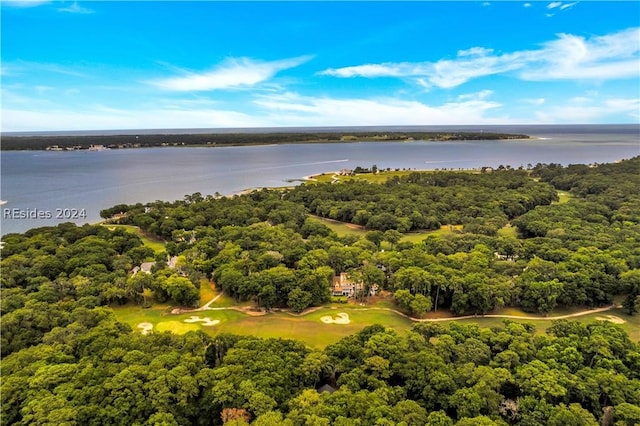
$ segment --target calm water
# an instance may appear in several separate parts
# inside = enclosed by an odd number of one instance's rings
[[[525,133],[541,139],[525,141],[437,142],[416,141],[412,142],[278,145],[246,147],[188,148],[155,148],[88,152],[7,151],[1,153],[1,199],[9,201],[2,206],[1,233],[22,232],[33,227],[54,225],[66,221],[63,209],[84,209],[88,217],[74,221],[79,223],[100,221],[99,211],[116,204],[182,199],[185,195],[200,191],[203,195],[219,193],[228,195],[248,188],[282,186],[288,184],[287,180],[298,179],[308,175],[360,166],[369,167],[374,164],[381,168],[441,169],[507,165],[515,167],[539,163],[594,163],[611,162],[640,155],[640,127],[636,125],[616,126],[526,126],[483,127],[487,131],[499,131]],[[53,218],[33,219],[9,217],[8,209],[18,209],[23,212],[38,211],[52,214]],[[411,130],[435,130],[431,127]],[[60,219],[55,217],[58,211],[63,213]]]

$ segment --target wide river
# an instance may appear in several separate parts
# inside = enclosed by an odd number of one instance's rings
[[[452,169],[507,165],[516,167],[539,163],[584,164],[611,162],[640,155],[639,125],[611,126],[516,126],[495,130],[529,134],[538,139],[511,141],[436,142],[422,141],[400,142],[371,142],[271,145],[263,146],[199,148],[195,147],[174,147],[94,151],[55,152],[47,151],[2,151],[1,156],[1,199],[7,202],[2,205],[1,234],[21,232],[34,227],[55,225],[68,220],[75,210],[86,213],[86,217],[71,221],[79,223],[100,221],[99,210],[118,204],[181,199],[187,194],[199,192],[204,195],[217,193],[228,195],[250,188],[283,186],[308,175],[375,165],[379,168]],[[37,214],[45,218],[35,219],[28,217]]]

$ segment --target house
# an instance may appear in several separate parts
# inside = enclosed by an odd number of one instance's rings
[[[351,281],[347,273],[343,272],[338,276],[334,276],[332,284],[332,296],[341,296],[354,297],[357,291],[359,286]]]
[[[151,273],[151,269],[155,263],[156,262],[143,262],[140,266],[140,271],[150,274]]]
[[[335,388],[328,384],[326,384],[317,389],[317,392],[320,393],[327,392],[331,394],[335,392],[336,390]]]
[[[176,268],[177,260],[178,260],[178,256],[174,256],[172,257],[168,257],[167,266],[171,269],[172,269]]]
[[[139,266],[135,266],[131,271],[132,275],[136,275],[139,272],[143,272],[149,274],[151,274],[151,269],[155,263],[156,262],[144,262]]]
[[[365,284],[361,282],[356,283],[351,280],[348,273],[343,272],[338,276],[334,276],[332,284],[332,296],[346,296],[350,298],[356,296],[356,294],[362,290]],[[368,296],[375,296],[379,289],[379,284],[373,284],[369,289]]]

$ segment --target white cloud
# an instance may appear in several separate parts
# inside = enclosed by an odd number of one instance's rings
[[[553,9],[561,6],[562,4],[562,2],[552,2],[547,5],[547,9]]]
[[[523,7],[528,8],[532,6],[532,4],[527,2],[528,3],[524,3],[523,6]]]
[[[491,5],[491,3],[489,2],[484,2],[483,1],[482,6],[487,7]]]
[[[248,58],[239,58],[229,59],[210,71],[198,73],[189,73],[183,76],[148,81],[148,83],[164,90],[173,91],[205,91],[225,89],[233,89],[254,86],[271,78],[280,71],[298,66],[311,59],[310,55],[300,57],[268,62],[258,61]]]
[[[561,10],[565,10],[570,8],[577,4],[577,2],[573,2],[575,3],[570,3],[561,5],[560,8]]]
[[[75,2],[70,6],[67,7],[56,9],[60,12],[72,13],[77,14],[90,14],[94,13],[94,11],[90,9],[81,6],[76,2]]]
[[[403,77],[419,75],[424,75],[428,70],[425,64],[415,63],[392,63],[370,64],[349,67],[345,67],[337,69],[327,69],[317,74],[322,75],[326,75],[346,78],[353,77],[367,77],[371,78],[378,77]]]
[[[487,101],[479,98],[447,103],[435,107],[416,101],[409,101],[393,98],[365,99],[340,99],[328,97],[311,97],[288,93],[283,95],[259,97],[255,103],[267,111],[270,124],[276,126],[329,126],[352,125],[418,125],[441,124],[497,123],[509,122],[508,117],[490,118],[485,115],[487,111],[500,107],[499,103]]]
[[[34,62],[30,61],[17,60],[12,62],[2,64],[2,76],[9,76],[13,77],[28,73],[31,74],[40,72],[45,73],[53,73],[76,77],[85,77],[88,75],[76,67],[71,67],[64,65],[53,63]]]
[[[460,95],[457,97],[458,101],[473,100],[480,100],[485,99],[493,94],[493,90],[482,90],[482,91],[474,93]]]
[[[34,7],[50,3],[50,1],[36,0],[4,0],[0,3],[5,6],[18,7],[23,8]]]
[[[636,122],[640,119],[640,98],[613,98],[602,100],[587,98],[574,98],[569,100],[566,104],[546,107],[542,110],[535,113],[536,118],[539,122],[552,124],[555,123],[596,123],[607,122],[609,117],[626,117]]]
[[[502,105],[486,99],[491,95],[490,91],[480,91],[450,102],[435,105],[395,98],[384,98],[370,99],[303,96],[295,93],[268,94],[264,93],[245,102],[225,106],[204,99],[198,100],[152,99],[145,103],[129,108],[121,108],[103,105],[78,105],[70,107],[61,103],[43,102],[29,102],[29,98],[13,99],[2,110],[2,132],[21,131],[154,128],[246,127],[389,125],[468,124],[496,124],[513,122],[508,117],[489,114]]]
[[[640,28],[633,28],[609,35],[592,37],[591,39],[567,34],[560,34],[558,39],[544,44],[542,49],[537,51],[523,52],[528,59],[528,67],[522,70],[520,77],[529,80],[561,80],[566,79],[587,80],[591,79],[600,80],[605,80],[640,77]]]
[[[48,110],[2,109],[2,132],[23,131],[41,131],[107,129],[173,128],[222,127],[264,127],[269,124],[249,115],[234,111],[206,109],[196,110],[168,109],[142,109],[130,110],[107,108],[95,108],[88,110],[80,111],[62,109]]]
[[[426,87],[436,86],[443,88],[450,88],[458,86],[472,79],[495,74],[511,73],[524,80],[607,80],[640,77],[640,28],[633,28],[602,36],[594,36],[588,39],[581,36],[566,34],[559,34],[557,39],[545,43],[538,49],[499,54],[490,49],[478,47],[458,51],[456,59],[442,59],[436,62],[425,62],[411,63],[407,62],[393,63],[369,64],[324,70],[318,74],[339,77],[396,77],[401,78],[414,77],[419,85]]]
[[[523,99],[522,102],[533,105],[541,105],[545,103],[545,98],[529,98],[527,99]]]

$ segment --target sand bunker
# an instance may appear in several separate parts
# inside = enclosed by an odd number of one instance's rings
[[[326,324],[349,324],[350,322],[349,315],[345,313],[338,313],[335,319],[331,316],[324,316],[320,318],[321,321]]]
[[[626,322],[625,320],[619,317],[612,315],[608,315],[605,317],[596,317],[596,320],[608,321],[617,324],[622,324]]]
[[[141,329],[141,333],[146,335],[147,334],[153,329],[153,323],[143,322],[137,325],[138,328]]]
[[[221,320],[212,320],[208,317],[200,318],[202,317],[196,316],[192,316],[189,318],[184,320],[185,323],[189,323],[202,322],[204,326],[212,326],[216,325],[221,322],[219,321]]]

